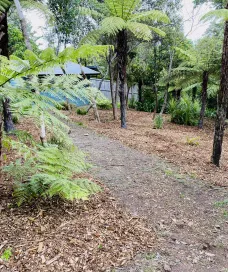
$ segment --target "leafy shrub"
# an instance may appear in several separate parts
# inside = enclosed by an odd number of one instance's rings
[[[191,138],[187,137],[186,142],[188,145],[194,146],[198,146],[199,144],[199,140],[200,138],[199,137]]]
[[[69,103],[65,102],[60,102],[58,106],[57,104],[56,108],[59,110],[63,110],[66,111],[70,110],[70,106]]]
[[[88,111],[87,113],[87,110],[83,109],[79,109],[81,108],[77,109],[77,111],[76,111],[78,115],[87,115]]]
[[[106,100],[104,100],[98,103],[97,104],[98,109],[103,110],[108,110],[112,109],[112,105],[110,101]]]
[[[205,113],[205,117],[211,118],[212,119],[216,118],[216,110],[214,109],[206,109]]]
[[[86,179],[80,178],[72,178],[76,174],[81,173],[88,169],[89,165],[85,161],[84,154],[74,147],[70,149],[60,148],[55,145],[50,145],[46,147],[38,147],[34,149],[24,146],[18,145],[25,155],[23,159],[18,159],[16,162],[4,167],[4,171],[14,178],[15,182],[14,190],[13,194],[17,201],[17,204],[20,205],[25,202],[28,202],[35,198],[41,197],[50,198],[54,196],[58,196],[68,200],[79,199],[87,199],[90,195],[101,191],[101,188],[96,184]],[[18,143],[12,141],[14,148]]]
[[[129,100],[128,105],[128,107],[131,109],[136,109],[137,105],[137,101],[135,100],[134,96]]]
[[[171,122],[178,124],[181,124],[193,126],[197,125],[199,117],[200,109],[200,105],[198,101],[192,102],[192,100],[187,96],[180,98],[180,101],[174,100],[176,99],[171,99],[169,103],[169,112],[171,115]]]
[[[12,120],[14,124],[18,124],[19,122],[19,116],[15,114],[15,115],[12,116]]]
[[[156,116],[154,120],[154,128],[158,129],[162,129],[163,127],[163,122],[164,124],[163,119],[162,114],[161,116],[160,114]]]

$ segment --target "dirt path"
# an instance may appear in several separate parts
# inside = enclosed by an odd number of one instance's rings
[[[224,203],[220,203],[221,208],[216,206],[216,202],[221,202],[228,198],[227,189],[217,187],[213,187],[209,185],[178,174],[178,170],[155,156],[147,155],[135,150],[122,145],[121,143],[96,134],[90,130],[78,126],[73,128],[71,135],[76,145],[84,151],[88,153],[89,160],[96,166],[92,171],[94,175],[105,183],[112,191],[117,198],[133,215],[143,217],[150,223],[155,230],[158,236],[158,246],[153,254],[139,256],[132,265],[127,268],[119,269],[115,271],[134,271],[153,272],[161,271],[184,272],[228,272],[228,210]]]

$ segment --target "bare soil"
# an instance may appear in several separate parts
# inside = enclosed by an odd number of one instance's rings
[[[153,130],[152,126],[151,115],[146,113],[128,112],[128,130],[119,130],[119,122],[111,121],[111,114],[103,111],[100,118],[110,118],[106,123],[98,124],[90,120],[93,116],[75,117],[73,122],[77,122],[77,126],[72,127],[71,135],[76,145],[88,154],[88,160],[96,166],[91,174],[107,185],[121,204],[135,216],[143,217],[156,232],[158,239],[158,243],[152,253],[138,255],[134,262],[126,268],[120,268],[113,271],[151,272],[160,271],[185,272],[228,272],[228,191],[226,187],[212,185],[217,184],[225,186],[225,177],[222,182],[217,181],[226,174],[224,166],[227,152],[223,158],[223,168],[218,171],[218,176],[213,172],[213,168],[209,162],[210,153],[208,145],[212,139],[212,131],[208,128],[200,132],[195,128],[176,126],[166,123],[164,130]],[[201,135],[199,146],[188,146],[185,141],[187,136],[195,137]],[[196,179],[196,175],[184,175],[183,173],[190,173],[194,168],[198,177],[205,177],[206,181]],[[168,154],[164,153],[154,154],[160,150],[165,150]],[[203,176],[197,163],[201,162]],[[183,161],[182,171],[180,174],[179,167]],[[91,128],[82,127],[81,122]],[[160,154],[167,158],[167,160],[162,159]],[[227,147],[227,135],[224,142]],[[108,135],[107,137],[101,135],[96,132]],[[176,163],[169,163],[168,160]]]
[[[100,111],[101,123],[99,124],[95,121],[92,112],[88,115],[82,116],[75,114],[71,114],[71,117],[74,122],[82,122],[82,124],[101,134],[120,141],[126,145],[141,151],[147,154],[155,154],[169,162],[170,162],[178,166],[180,174],[187,174],[196,178],[208,181],[211,183],[222,186],[228,186],[228,132],[225,133],[221,163],[221,167],[219,169],[210,163],[212,153],[214,126],[214,121],[212,120],[206,119],[204,129],[200,130],[196,127],[185,126],[173,124],[169,121],[170,117],[165,115],[164,129],[153,129],[152,113],[140,112],[129,110],[127,114],[128,126],[126,130],[120,129],[120,120],[114,121],[112,120],[112,111]]]

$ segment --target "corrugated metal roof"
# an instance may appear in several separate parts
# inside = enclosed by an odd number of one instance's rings
[[[77,75],[81,74],[81,68],[79,64],[71,62],[69,62],[64,65],[64,66],[66,74],[77,74]],[[64,73],[61,67],[60,66],[56,66],[58,67],[51,68],[46,71],[40,72],[39,75],[45,75],[52,74],[59,75],[63,75]],[[82,66],[82,68],[83,72],[87,75],[96,75],[100,74],[100,73],[89,68]]]

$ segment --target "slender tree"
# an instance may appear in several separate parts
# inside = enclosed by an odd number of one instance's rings
[[[202,19],[209,19],[215,17],[221,19],[225,21],[224,34],[223,48],[222,57],[222,63],[221,72],[220,87],[218,95],[218,102],[216,119],[215,124],[215,129],[213,146],[212,163],[219,167],[220,166],[220,162],[222,151],[224,133],[226,126],[226,117],[228,105],[228,2],[226,5],[226,9],[224,9],[208,12]]]
[[[21,27],[25,42],[26,46],[27,49],[32,50],[32,47],[30,41],[28,32],[27,25],[23,12],[21,5],[19,0],[14,0],[14,5],[15,3],[16,8],[20,21]]]

